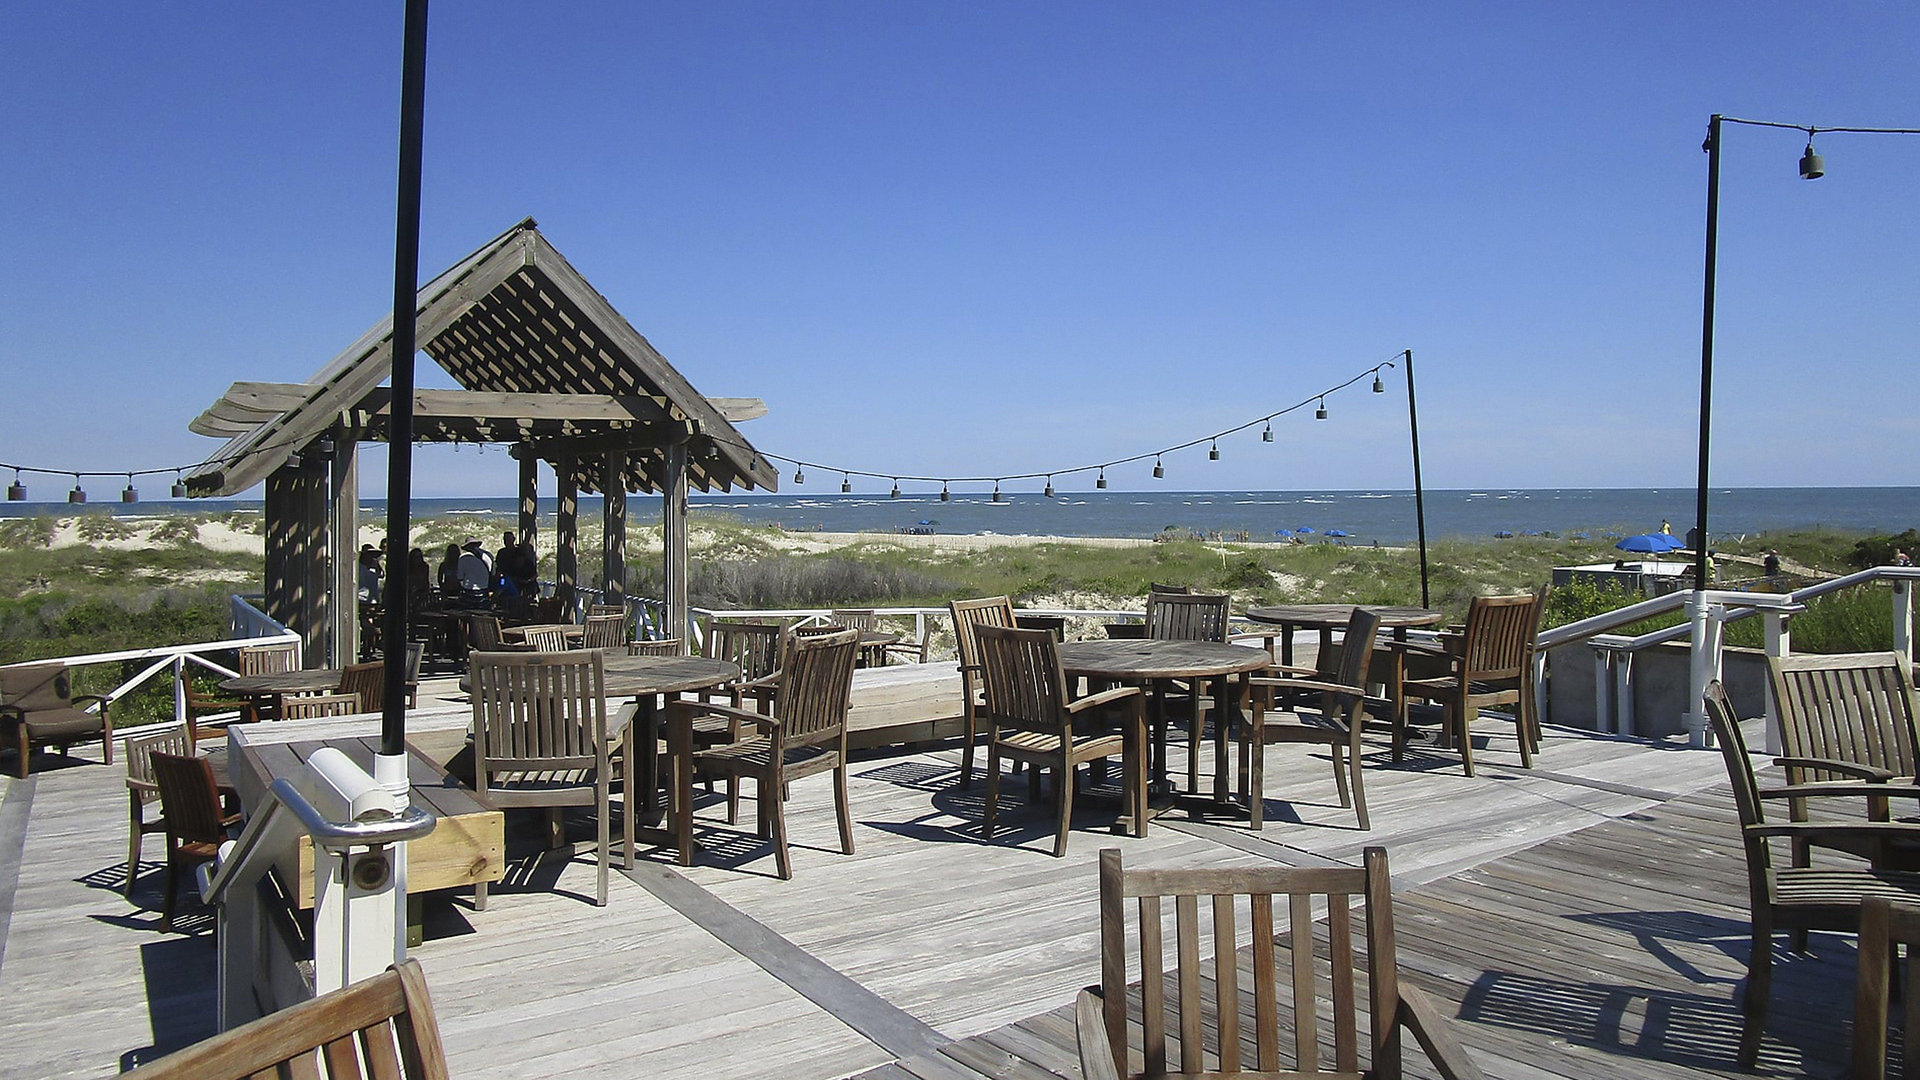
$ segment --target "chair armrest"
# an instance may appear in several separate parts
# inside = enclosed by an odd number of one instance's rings
[[[1484,1080],[1484,1075],[1454,1036],[1446,1020],[1422,991],[1408,983],[1400,982],[1397,986],[1400,1000],[1394,1021],[1412,1033],[1444,1080]]]
[[[158,786],[154,781],[138,779],[130,776],[125,779],[127,789],[158,794]]]
[[[1759,789],[1757,793],[1763,799],[1839,796],[1864,797],[1880,799],[1893,798],[1920,798],[1920,786],[1887,784],[1861,781],[1835,781],[1835,782],[1789,785],[1777,788]]]
[[[1088,708],[1106,704],[1129,697],[1142,695],[1141,688],[1134,686],[1120,686],[1083,697],[1068,704],[1066,709],[1070,713],[1076,713]]]
[[[1780,757],[1773,760],[1775,764],[1784,767],[1798,767],[1843,773],[1865,780],[1884,783],[1891,780],[1897,775],[1892,771],[1872,766],[1832,759],[1812,757]]]
[[[1104,1023],[1103,1000],[1094,987],[1080,990],[1076,1003],[1076,1031],[1079,1055],[1084,1080],[1122,1080]]]
[[[1267,686],[1296,691],[1330,693],[1351,696],[1359,695],[1364,692],[1359,688],[1342,684],[1304,679],[1263,679],[1257,677],[1251,680],[1253,686]]]
[[[1288,677],[1301,677],[1314,678],[1325,674],[1318,669],[1306,667],[1282,665],[1276,662],[1271,664],[1266,668],[1254,673],[1255,679],[1272,673],[1276,673]]]
[[[1908,840],[1920,844],[1920,823],[1879,822],[1824,823],[1794,822],[1767,823],[1743,826],[1743,834],[1752,837],[1779,837],[1805,839],[1816,842],[1829,837],[1887,840]]]
[[[754,711],[716,703],[683,700],[674,702],[668,707],[670,711],[690,712],[696,715],[717,715],[741,722],[752,724],[760,728],[772,728],[780,726],[781,720]]]
[[[113,700],[108,696],[99,694],[77,694],[71,696],[70,700],[77,705],[83,702],[98,702],[103,715],[107,712]]]

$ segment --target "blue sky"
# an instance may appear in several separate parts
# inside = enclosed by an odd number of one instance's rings
[[[1896,4],[507,3],[441,2],[431,14],[426,121],[423,280],[526,215],[704,393],[763,397],[772,412],[742,429],[766,452],[881,472],[988,475],[1070,467],[1184,441],[1283,407],[1410,347],[1417,363],[1425,479],[1432,487],[1691,486],[1694,467],[1707,116],[1713,112],[1810,124],[1920,127],[1920,8]],[[196,462],[219,447],[185,426],[234,379],[304,380],[378,319],[390,304],[401,4],[339,5],[68,3],[0,8],[1,189],[10,255],[0,270],[0,363],[8,388],[0,460],[91,471]],[[1800,182],[1796,132],[1729,128],[1723,178],[1714,477],[1729,486],[1911,484],[1920,136],[1823,136],[1827,178]],[[1116,489],[1396,488],[1410,486],[1403,383],[1381,397],[1353,388],[1327,402],[1333,418],[1288,417],[1265,446],[1254,432],[1168,458],[1164,482],[1137,465],[1109,476]],[[416,455],[418,495],[507,495],[507,456],[435,449]],[[814,471],[805,490],[837,490],[838,478]],[[452,385],[424,356],[421,383]],[[28,478],[42,499],[66,482]]]

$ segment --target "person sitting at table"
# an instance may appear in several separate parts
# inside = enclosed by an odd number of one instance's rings
[[[436,578],[437,585],[441,593],[449,598],[458,596],[462,592],[457,572],[457,565],[461,555],[461,547],[457,544],[448,542],[443,554],[443,558],[438,567]]]
[[[456,576],[463,594],[469,598],[484,597],[490,593],[492,582],[492,569],[481,544],[477,539],[470,539],[464,544],[456,566]]]

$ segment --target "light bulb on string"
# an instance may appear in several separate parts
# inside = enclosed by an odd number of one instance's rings
[[[1155,463],[1152,472],[1153,477],[1157,479],[1164,477],[1164,469],[1159,455],[1156,455]]]
[[[849,493],[853,490],[850,481],[850,475],[843,473],[843,481],[841,488],[841,493]]]
[[[1096,482],[1096,488],[1101,489],[1107,488],[1107,481],[1104,475],[1104,467],[1100,467]]]
[[[802,468],[796,463],[796,471],[793,480],[796,485],[804,485],[805,481],[805,476]]]
[[[951,500],[949,489],[947,484],[944,480],[942,488],[939,498],[941,502],[947,502]]]
[[[68,503],[73,504],[84,504],[87,500],[87,495],[81,484],[81,475],[75,473],[75,484],[68,494]]]
[[[176,479],[171,488],[171,496],[176,499],[187,497],[187,488],[182,477],[178,471],[176,471]]]
[[[121,493],[121,502],[126,503],[134,503],[138,501],[138,492],[134,484],[133,475],[129,472],[127,485]]]
[[[1328,418],[1328,412],[1325,404],[1324,397],[1319,399],[1319,404],[1315,414],[1315,419],[1323,421]]]
[[[1002,502],[1003,498],[998,481],[997,480],[991,497],[991,501],[997,503]]]
[[[890,495],[891,498],[898,498],[900,495],[900,490],[897,479],[894,478]]]
[[[1824,159],[1813,147],[1815,128],[1809,128],[1806,149],[1799,163],[1799,172],[1802,179],[1807,180],[1818,179],[1824,175]]]
[[[1376,394],[1384,394],[1385,388],[1383,381],[1380,375],[1376,371],[1373,381],[1372,388],[1372,392]]]
[[[1220,455],[1217,444],[1217,438],[1213,442],[1209,452],[1209,460],[1216,461],[1220,459]]]
[[[1266,424],[1262,437],[1262,442],[1272,443],[1274,440],[1270,419]]]
[[[1043,492],[1043,496],[1047,498],[1052,498],[1056,495],[1051,480],[1050,474],[1046,479],[1046,483]]]
[[[7,501],[25,501],[27,497],[27,491],[21,479],[21,471],[16,467],[14,480],[7,490]]]

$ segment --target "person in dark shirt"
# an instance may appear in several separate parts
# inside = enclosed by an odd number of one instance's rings
[[[1780,575],[1781,565],[1777,551],[1770,549],[1765,552],[1763,563],[1763,572],[1766,577],[1772,578]]]

